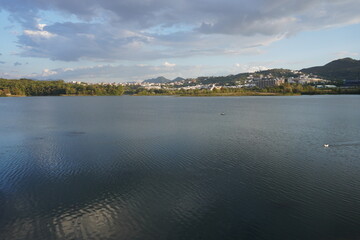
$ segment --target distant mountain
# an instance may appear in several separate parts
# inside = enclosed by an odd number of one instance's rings
[[[184,78],[178,77],[174,79],[173,78],[172,82],[177,82],[185,80]]]
[[[309,74],[314,74],[326,79],[333,80],[359,80],[360,78],[360,60],[356,60],[351,58],[345,58],[341,59],[335,60],[323,66],[319,66],[315,67],[307,68],[300,70],[301,72]]]
[[[360,60],[348,58],[341,59],[335,60],[323,66],[312,67],[299,70],[304,73],[316,75],[322,78],[330,80],[360,80]],[[248,77],[258,78],[262,78],[262,76],[269,76],[273,78],[280,78],[299,77],[301,73],[287,69],[280,69],[272,69],[259,71],[252,73],[240,73],[235,75],[221,76],[208,76],[198,77],[193,80],[198,84],[218,84],[235,85],[241,83],[241,84],[245,83]],[[172,80],[170,80],[162,76],[156,78],[150,79],[143,81],[145,83],[164,83],[175,82],[185,80],[184,78],[178,77]]]
[[[239,82],[245,83],[244,82],[250,75],[254,77],[254,78],[258,78],[262,75],[270,75],[275,78],[280,77],[296,77],[297,75],[292,71],[288,69],[268,69],[270,70],[265,70],[252,73],[241,73],[234,75],[210,77],[200,77],[196,78],[197,82],[201,83],[202,84],[218,84],[216,83],[233,85]]]
[[[145,83],[165,83],[170,82],[172,81],[162,76],[159,77],[150,79],[149,79],[142,81]]]

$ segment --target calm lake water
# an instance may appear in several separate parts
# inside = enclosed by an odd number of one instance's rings
[[[360,239],[360,96],[245,97],[214,97],[210,98],[164,97],[52,97],[0,98],[0,240],[30,239],[137,239],[141,240],[214,239],[327,239]],[[322,144],[331,144],[327,149]]]

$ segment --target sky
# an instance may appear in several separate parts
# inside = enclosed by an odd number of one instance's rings
[[[271,68],[285,68],[297,70],[307,67],[322,65],[339,58],[349,57],[360,59],[360,0],[185,0],[0,0],[0,78],[27,78],[43,80],[56,80],[94,82],[124,82],[137,81],[162,76],[172,79],[178,77],[189,78],[203,76],[220,76],[261,70]]]

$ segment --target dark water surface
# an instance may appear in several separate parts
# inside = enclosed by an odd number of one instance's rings
[[[360,96],[247,97],[186,98],[180,97],[54,97],[0,98],[0,240],[28,239],[142,239],[158,240],[167,239],[300,239],[360,239]],[[331,144],[328,148],[323,148],[324,143]]]

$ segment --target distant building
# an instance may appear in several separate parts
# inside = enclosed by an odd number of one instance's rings
[[[332,85],[317,85],[316,88],[335,88],[338,86]]]
[[[287,83],[296,83],[295,80],[295,78],[294,77],[290,77],[287,79]]]
[[[280,79],[260,79],[256,81],[254,81],[254,82],[257,87],[262,88],[277,86],[281,84],[282,83],[284,83],[284,80]]]
[[[148,90],[153,89],[160,89],[163,87],[159,86],[144,86],[144,88]]]

